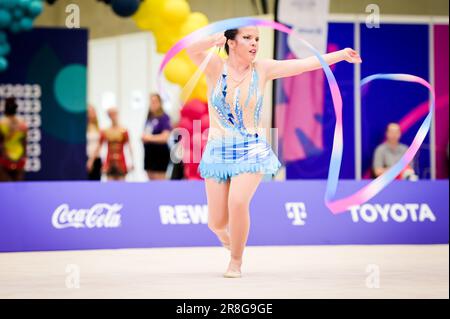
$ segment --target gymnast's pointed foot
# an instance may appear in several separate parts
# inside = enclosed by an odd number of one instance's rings
[[[231,258],[227,271],[225,272],[223,276],[226,278],[241,278],[242,276],[241,268],[242,262],[242,260],[240,259]]]

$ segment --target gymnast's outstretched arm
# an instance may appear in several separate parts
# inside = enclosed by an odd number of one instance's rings
[[[297,75],[322,68],[318,58],[314,56],[302,59],[280,60],[266,59],[259,62],[265,72],[267,80],[271,80],[281,78]],[[356,51],[350,48],[346,48],[338,51],[322,55],[327,64],[332,65],[339,62],[344,61],[351,63],[362,63],[361,57],[359,55]]]

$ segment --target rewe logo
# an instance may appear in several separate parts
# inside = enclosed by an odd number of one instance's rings
[[[159,210],[161,222],[163,225],[172,224],[208,224],[208,212],[207,205],[160,205]]]
[[[307,216],[305,205],[303,202],[287,202],[286,204],[285,202],[285,207],[287,214],[288,218],[293,220],[291,225],[297,226],[301,226],[305,225],[305,220]]]
[[[56,208],[52,216],[52,225],[57,229],[62,229],[71,227],[76,228],[118,228],[121,224],[121,216],[119,213],[123,206],[119,204],[114,204],[112,205],[104,203],[99,203],[88,209],[70,209],[68,204],[63,204]]]
[[[430,208],[426,203],[419,204],[415,203],[407,203],[405,204],[396,203],[392,204],[365,204],[361,206],[354,206],[350,208],[352,219],[355,223],[361,220],[368,223],[374,223],[380,219],[384,222],[392,221],[401,223],[406,221],[421,222],[428,220],[432,222],[436,222],[436,217]]]

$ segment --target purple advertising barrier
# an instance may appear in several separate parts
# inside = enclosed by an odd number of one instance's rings
[[[40,182],[0,183],[0,252],[160,247],[205,246],[220,245],[207,226],[207,210],[204,181],[163,181],[162,182],[140,183],[112,182],[108,183],[92,182]],[[396,181],[368,203],[338,215],[334,215],[324,206],[323,199],[326,181],[309,181],[262,182],[250,206],[251,224],[248,245],[311,245],[334,244],[436,244],[449,243],[449,181],[422,181],[416,182]],[[341,181],[339,196],[348,195],[363,186],[368,181]]]

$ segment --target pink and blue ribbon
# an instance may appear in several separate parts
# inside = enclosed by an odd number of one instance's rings
[[[363,86],[372,81],[384,79],[385,80],[406,81],[421,84],[429,89],[431,93],[431,100],[429,112],[416,135],[413,142],[399,162],[383,174],[353,194],[344,198],[338,200],[334,199],[338,184],[343,152],[343,132],[342,109],[343,104],[340,90],[335,77],[329,66],[318,51],[307,42],[299,37],[291,28],[278,22],[254,18],[243,17],[218,21],[202,28],[188,35],[180,40],[166,53],[160,66],[158,75],[159,79],[158,84],[160,93],[164,95],[165,93],[161,84],[161,77],[164,69],[168,62],[189,45],[206,37],[230,29],[241,28],[247,26],[255,26],[268,27],[281,32],[294,36],[306,46],[318,59],[325,73],[331,92],[336,118],[332,152],[330,163],[326,190],[324,200],[326,205],[334,215],[347,211],[354,205],[360,205],[371,199],[396,178],[399,173],[411,162],[421,145],[430,128],[435,101],[434,90],[428,82],[421,78],[407,74],[377,74],[363,79],[361,85]]]

